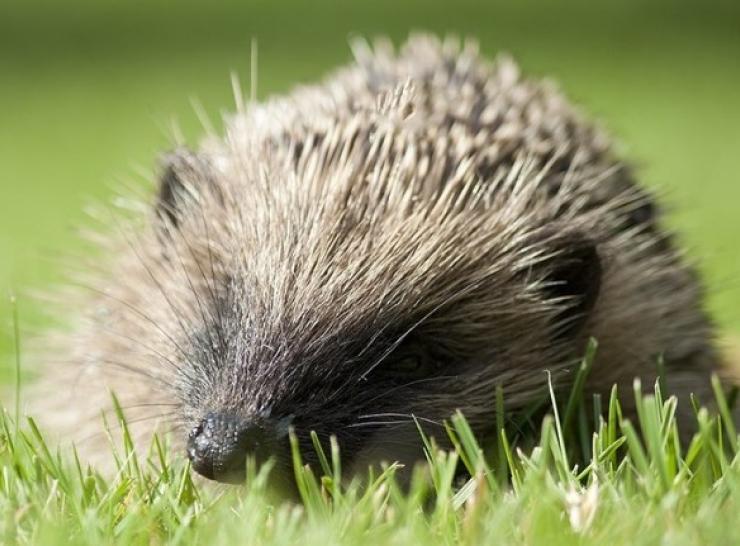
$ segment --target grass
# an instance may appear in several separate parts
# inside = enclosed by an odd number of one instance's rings
[[[615,387],[608,401],[586,399],[581,388],[595,355],[592,347],[577,375],[571,395],[560,405],[550,386],[551,409],[536,434],[522,438],[503,425],[487,449],[481,447],[461,414],[454,415],[446,425],[454,449],[446,452],[420,433],[419,442],[424,442],[427,464],[415,467],[408,488],[398,485],[398,465],[388,465],[360,477],[342,476],[340,448],[332,441],[328,454],[316,440],[319,467],[305,466],[293,440],[293,458],[297,498],[283,497],[270,488],[270,463],[258,468],[249,460],[245,485],[233,488],[194,483],[187,463],[168,452],[166,439],[155,438],[148,456],[140,458],[132,448],[122,411],[116,412],[121,432],[110,445],[118,471],[107,478],[84,466],[74,454],[65,455],[51,449],[31,417],[21,427],[6,409],[0,416],[0,534],[3,544],[297,544],[307,546],[333,544],[630,544],[739,544],[740,536],[735,517],[740,509],[740,439],[730,417],[730,404],[715,380],[718,414],[696,408],[697,435],[683,450],[675,417],[677,399],[663,397],[660,378],[647,394],[636,381],[634,388],[639,418],[634,424],[623,418]],[[503,390],[498,390],[496,404],[502,405]]]

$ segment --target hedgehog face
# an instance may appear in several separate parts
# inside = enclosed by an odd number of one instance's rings
[[[440,437],[442,422],[456,408],[433,402],[447,399],[446,393],[464,390],[471,370],[454,363],[449,355],[433,353],[433,343],[426,343],[410,331],[396,336],[394,340],[377,338],[377,332],[353,332],[346,338],[321,340],[320,346],[312,348],[302,344],[311,340],[290,336],[282,340],[272,339],[280,348],[256,351],[248,333],[241,331],[228,333],[229,346],[221,353],[212,351],[204,339],[197,340],[190,374],[201,373],[209,379],[195,386],[191,380],[182,383],[187,386],[181,397],[192,425],[187,448],[194,469],[206,477],[223,481],[242,481],[246,455],[253,455],[259,462],[273,457],[282,472],[289,473],[290,460],[288,434],[292,428],[298,440],[304,459],[311,463],[317,463],[310,435],[313,430],[327,449],[330,436],[336,436],[341,449],[343,463],[350,467],[383,461],[412,463],[421,456],[417,424],[436,437]]]
[[[181,315],[170,319],[184,324],[185,339],[178,340],[176,389],[188,433],[187,452],[195,470],[207,477],[224,481],[241,481],[248,453],[261,460],[273,457],[283,466],[289,465],[288,432],[294,430],[305,459],[315,463],[311,430],[326,447],[332,434],[338,440],[344,466],[358,468],[381,461],[411,464],[422,457],[419,429],[445,443],[444,421],[461,409],[476,431],[483,433],[494,424],[493,403],[496,384],[507,384],[507,401],[522,406],[535,400],[544,384],[540,363],[551,362],[554,369],[576,355],[585,338],[582,330],[598,292],[601,265],[594,244],[581,234],[541,226],[525,215],[525,197],[509,195],[506,210],[518,222],[496,212],[496,204],[455,208],[459,195],[413,204],[413,196],[371,206],[372,192],[350,172],[334,173],[321,185],[276,167],[271,179],[298,181],[252,188],[232,172],[215,170],[199,157],[180,153],[163,177],[158,213],[163,266],[169,279],[180,279]],[[511,189],[502,184],[496,198],[504,200]]]

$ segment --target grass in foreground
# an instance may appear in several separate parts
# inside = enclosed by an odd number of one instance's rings
[[[582,365],[569,399],[557,405],[551,389],[552,412],[545,418],[532,448],[519,448],[520,440],[502,426],[497,440],[483,452],[461,414],[453,417],[447,427],[455,449],[449,453],[437,448],[433,440],[423,437],[429,464],[415,468],[409,489],[400,488],[395,477],[398,468],[392,465],[361,480],[342,480],[338,447],[333,443],[326,453],[317,440],[320,468],[304,466],[299,452],[294,448],[294,471],[301,501],[281,501],[269,488],[269,464],[258,470],[248,463],[247,485],[237,488],[196,486],[184,461],[171,460],[164,442],[156,438],[148,458],[140,460],[132,450],[122,413],[122,448],[112,450],[119,473],[107,479],[81,464],[77,457],[52,452],[31,418],[21,429],[5,410],[0,419],[0,536],[3,544],[300,544],[304,546],[336,544],[631,544],[740,544],[740,527],[735,519],[740,510],[740,440],[730,417],[729,402],[715,380],[718,415],[697,408],[698,431],[686,450],[681,449],[675,420],[676,398],[663,398],[659,380],[650,394],[644,394],[639,383],[635,384],[639,418],[635,424],[622,418],[616,388],[608,401],[585,400],[579,388],[589,369],[593,350]],[[459,478],[462,464],[470,477]],[[500,389],[495,402],[501,406],[503,399]]]

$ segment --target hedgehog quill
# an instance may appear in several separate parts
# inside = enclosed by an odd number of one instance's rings
[[[473,44],[413,35],[397,53],[387,42],[353,44],[354,62],[318,85],[301,87],[285,97],[248,105],[227,119],[223,136],[208,136],[197,149],[178,148],[164,156],[155,203],[101,238],[106,257],[85,279],[88,295],[72,330],[51,337],[49,345],[72,362],[67,366],[47,366],[38,391],[54,392],[36,399],[46,426],[94,458],[104,444],[95,440],[101,411],[111,410],[109,390],[116,392],[138,442],[144,446],[155,430],[172,430],[178,447],[201,476],[226,482],[242,481],[247,454],[289,466],[288,431],[293,429],[307,458],[312,454],[310,430],[323,442],[336,435],[345,466],[359,469],[378,461],[413,463],[423,457],[417,425],[442,441],[442,422],[461,409],[478,436],[495,428],[495,385],[503,385],[507,413],[516,414],[541,398],[549,369],[557,388],[567,389],[590,337],[599,341],[598,356],[587,385],[588,392],[607,392],[614,383],[629,393],[634,376],[653,382],[658,358],[664,358],[670,392],[679,396],[679,420],[691,420],[689,393],[711,400],[709,375],[720,367],[698,277],[661,223],[661,212],[652,195],[636,183],[631,168],[615,155],[610,138],[575,110],[551,83],[526,79],[508,57],[486,62]]]

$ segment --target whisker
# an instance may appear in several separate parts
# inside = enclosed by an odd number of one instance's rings
[[[126,242],[152,281],[156,286],[175,317],[185,337],[189,337],[189,332],[181,318],[182,311],[175,306],[169,295],[162,285],[160,280],[154,274],[151,268],[146,262],[134,243],[128,236],[125,230],[118,220],[116,214],[110,210],[112,219],[120,233],[124,238]],[[136,235],[134,235],[140,245],[141,239]]]
[[[442,376],[429,377],[415,380],[388,389],[368,400],[364,403],[369,404],[380,398],[382,398],[396,391],[423,383],[456,379],[460,376],[457,375],[446,375]]]
[[[152,381],[162,386],[169,387],[170,385],[163,377],[157,376],[142,369],[122,362],[106,359],[99,359],[97,362],[114,367]],[[95,365],[92,363],[86,363],[81,365],[73,385],[77,386],[82,378],[82,376],[90,367]],[[79,364],[77,361],[56,361],[56,363],[72,365]]]
[[[367,419],[387,417],[401,417],[410,419],[412,421],[419,421],[428,423],[433,424],[437,426],[444,426],[441,422],[431,419],[413,414],[397,413],[390,413],[383,413],[367,414],[358,416],[358,419]]]
[[[82,283],[73,283],[73,284],[98,294],[124,306],[154,326],[165,338],[167,340],[173,344],[178,351],[186,358],[188,357],[187,353],[182,348],[167,331],[166,331],[150,316],[132,304],[110,294],[93,286]]]
[[[120,407],[124,411],[131,409],[136,409],[146,407],[178,407],[182,404],[176,403],[142,403],[138,404],[134,404]]]
[[[177,371],[181,368],[174,361],[164,355],[159,351],[147,344],[140,341],[142,340],[137,339],[101,325],[98,325],[97,328],[102,331],[113,335],[131,342],[134,344],[129,347],[139,348],[139,347],[149,351],[148,353],[144,352],[138,352],[143,356],[155,356],[162,359],[166,363],[170,365],[173,371]]]
[[[136,418],[126,418],[125,423],[127,426],[133,424],[141,423],[158,419],[166,419],[176,415],[180,412],[173,411],[169,412],[158,414],[149,415]],[[106,415],[116,415],[116,409],[111,409],[109,410],[105,410]],[[121,423],[117,423],[117,427],[120,429]]]
[[[211,333],[211,323],[214,322],[211,314],[206,312],[202,302],[201,296],[196,289],[194,285],[180,253],[179,249],[175,246],[175,252],[182,271],[185,276],[189,289],[193,296],[198,307],[201,318],[205,326],[205,331],[209,341],[209,346],[213,347],[214,345]],[[176,230],[185,244],[193,260],[197,265],[203,279],[207,281],[200,265],[199,261],[195,256],[194,252],[188,241],[186,241],[184,236],[180,230]],[[214,298],[213,303],[217,304]]]
[[[201,219],[206,236],[206,245],[208,253],[209,264],[211,276],[211,282],[206,281],[210,291],[219,326],[217,329],[221,344],[224,345],[223,332],[224,326],[224,322],[219,303],[215,284],[216,282],[216,278],[213,251],[211,247],[211,239],[209,226],[205,214],[204,208],[201,203],[199,207]]]
[[[375,421],[359,423],[354,423],[346,426],[345,428],[358,428],[376,426],[387,426],[404,424],[413,423],[413,420],[407,419],[408,420],[392,421]]]
[[[142,368],[138,368],[130,364],[108,359],[96,359],[95,362],[83,362],[77,359],[44,359],[44,363],[48,365],[74,366],[80,368],[84,371],[95,366],[96,363],[109,364],[142,376],[155,381],[162,380],[162,378],[149,372]]]

